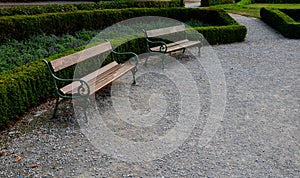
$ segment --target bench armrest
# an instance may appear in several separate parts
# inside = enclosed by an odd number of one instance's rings
[[[49,62],[44,59],[43,58],[43,62],[46,63],[47,66],[49,70],[51,76],[54,81],[55,87],[55,88],[58,92],[59,90],[57,83],[58,82],[78,82],[81,84],[78,87],[77,92],[74,96],[74,93],[72,98],[75,98],[84,96],[88,96],[90,93],[90,87],[88,83],[86,81],[79,79],[73,78],[75,79],[66,79],[58,77],[55,75],[51,67],[51,63],[50,65]],[[61,94],[62,93],[57,92],[61,97],[66,98],[70,98],[66,96]]]
[[[131,55],[129,56],[133,57],[135,67],[136,66],[138,65],[138,55],[132,52],[117,52],[113,50],[112,49],[112,53],[118,55]]]
[[[150,40],[147,38],[146,38],[148,50],[151,52],[166,52],[167,50],[167,44],[163,41],[156,41]],[[149,45],[150,44],[156,44],[160,46],[160,51],[152,51]]]
[[[60,78],[54,75],[55,80],[56,80],[60,82],[70,82],[70,83],[74,82],[78,82],[80,83],[78,87],[77,88],[77,93],[73,94],[72,98],[78,98],[84,96],[89,96],[90,94],[90,87],[88,83],[86,81],[79,79],[73,78],[75,79],[66,79]]]

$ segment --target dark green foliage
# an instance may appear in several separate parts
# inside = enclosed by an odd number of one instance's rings
[[[41,64],[36,63],[29,66],[23,66],[17,70],[16,70],[14,74],[5,74],[1,75],[0,80],[1,81],[0,86],[0,106],[1,104],[0,111],[1,112],[0,119],[0,127],[9,124],[10,118],[16,118],[27,110],[28,107],[35,105],[39,102],[38,99],[45,99],[45,97],[50,96],[48,91],[41,93],[39,90],[40,86],[47,86],[47,82],[49,83],[50,81],[46,74],[46,70],[43,70]]]
[[[233,3],[233,0],[201,0],[201,6],[208,6],[220,4],[228,4]]]
[[[144,16],[162,16],[172,18],[184,22],[194,18],[195,17],[204,23],[214,23],[214,25],[227,25],[237,23],[225,13],[221,11],[200,9],[171,8],[136,8],[134,9],[114,9],[106,10],[84,11],[78,11],[63,13],[54,13],[37,15],[27,16],[18,16],[0,17],[0,40],[2,41],[8,38],[21,39],[27,38],[33,34],[41,34],[41,33],[58,35],[68,33],[73,33],[82,29],[92,30],[93,29],[102,29],[124,20],[135,17]]]
[[[300,3],[300,0],[255,0],[255,3]]]
[[[298,9],[281,9],[279,10],[286,14],[294,20],[294,21],[299,22],[300,22],[300,10]]]
[[[9,8],[0,8],[0,16],[4,16],[25,15],[34,15],[47,13],[70,12],[78,10],[90,10],[111,9],[134,8],[152,8],[150,7],[156,8],[179,7],[181,6],[179,0],[167,1],[148,1],[128,0],[125,0],[121,1],[101,1],[97,3],[92,3],[70,4],[64,4],[60,5],[56,4],[52,5],[34,6],[24,6],[26,7],[21,6]]]
[[[242,0],[238,2],[237,1],[237,5],[243,5],[241,6],[246,5],[247,5],[255,3],[255,0]]]
[[[25,65],[15,69],[7,73],[0,75],[0,113],[0,128],[2,128],[21,115],[26,112],[28,108],[36,105],[42,101],[50,97],[53,97],[53,84],[48,71],[45,64],[40,61],[29,64],[31,65]],[[46,60],[52,60],[75,52],[76,51],[84,49],[82,47],[67,52],[52,56]],[[60,75],[64,77],[69,77],[73,75],[72,70],[66,70]]]
[[[6,16],[23,15],[33,15],[46,13],[61,12],[66,12],[71,11],[78,10],[76,6],[77,5],[72,5],[68,4],[70,5],[53,5],[35,6],[20,6],[8,8],[1,8],[0,11],[0,16]]]
[[[2,40],[12,37],[19,38],[26,38],[30,35],[40,33],[53,34],[72,33],[83,28],[88,29],[102,29],[115,23],[130,18],[142,16],[164,16],[184,22],[190,21],[191,19],[198,20],[204,23],[208,23],[214,25],[207,27],[195,27],[194,29],[202,33],[207,40],[212,44],[229,43],[234,42],[243,41],[246,35],[246,28],[240,25],[222,10],[191,9],[181,8],[164,8],[166,9],[154,8],[149,9],[143,8],[138,8],[134,9],[108,10],[83,11],[47,14],[31,16],[0,17],[0,32]],[[0,77],[0,127],[4,127],[12,121],[18,119],[20,115],[24,114],[28,108],[32,107],[38,104],[42,101],[53,96],[53,84],[45,64],[39,61],[19,67],[9,72],[3,73]],[[146,45],[144,39],[141,35],[139,38],[125,42],[129,38],[123,39],[111,39],[113,46],[117,47],[116,51],[131,51],[138,54],[146,52]],[[76,51],[84,49],[84,47],[83,47],[49,57],[48,61],[73,53]],[[68,70],[64,70],[60,75],[64,78],[73,78],[73,67]],[[122,62],[127,58],[121,58],[117,61]]]
[[[192,27],[200,27],[209,26],[213,26],[210,24],[201,22],[201,21],[193,19],[189,20],[191,21],[186,22],[186,24]]]
[[[284,13],[284,12],[288,12],[289,13],[293,16],[295,16],[298,14],[299,14],[300,9],[293,10],[285,9],[280,10],[278,9],[272,9],[262,8],[260,12],[261,18],[262,20],[273,28],[277,30],[284,36],[288,38],[300,39],[300,23],[295,21],[293,18]]]
[[[6,40],[0,47],[0,74],[5,71],[10,70],[19,66],[27,64],[37,60],[40,60],[55,54],[70,50],[89,43],[94,36],[100,32],[98,31],[92,31],[82,30],[77,32],[73,35],[67,34],[61,36],[51,35],[47,35],[43,34],[30,36],[28,39],[19,41],[12,39]]]
[[[242,5],[245,5],[255,3],[300,3],[300,0],[241,0],[239,1],[235,1],[236,3],[238,2]]]
[[[1,0],[1,2],[36,2],[39,1],[37,2],[46,1],[51,1],[49,0]],[[66,1],[71,1],[69,2],[74,1],[83,1],[81,0],[63,0]],[[94,2],[91,0],[89,0],[89,2]]]
[[[198,27],[194,28],[194,29],[203,34],[203,35],[210,44],[222,44],[227,43],[240,42],[244,40],[247,32],[247,30],[245,26],[237,25],[232,25],[230,26],[226,26],[206,27]]]
[[[229,4],[235,2],[235,3],[239,3],[241,5],[245,5],[255,3],[300,3],[300,0],[202,0],[201,2],[201,6],[209,6],[221,4]]]
[[[148,1],[130,0],[120,0],[116,1],[100,1],[97,3],[101,5],[103,9],[113,9],[132,8],[159,8],[176,7],[180,7],[184,6],[180,4],[180,0],[162,1]]]

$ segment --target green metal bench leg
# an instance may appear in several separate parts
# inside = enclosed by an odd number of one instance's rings
[[[147,67],[147,64],[149,56],[147,57],[146,58],[144,64],[145,67]]]
[[[82,107],[84,112],[85,121],[87,124],[88,120],[87,113],[87,109],[90,103],[90,101],[88,97],[85,99],[84,100],[82,103]]]
[[[164,63],[166,56],[167,55],[163,54],[162,59],[162,69],[164,69],[165,64]]]
[[[182,54],[184,54],[186,49],[187,48],[184,48]]]
[[[132,85],[136,85],[136,75],[135,77],[137,70],[136,66],[135,69],[134,67],[131,71],[133,76],[133,81]]]
[[[56,96],[56,101],[53,113],[53,116],[51,117],[55,118],[56,116],[56,114],[59,102],[59,96]]]
[[[198,54],[200,58],[201,56],[201,46],[198,46]]]

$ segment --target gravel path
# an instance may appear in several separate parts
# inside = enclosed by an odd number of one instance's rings
[[[181,103],[175,102],[179,96],[187,97],[195,91],[191,89],[186,96],[170,81],[153,73],[138,78],[139,86],[131,91],[130,101],[134,108],[147,113],[148,109],[168,105],[167,111],[161,113],[164,119],[156,120],[141,120],[139,124],[150,124],[150,127],[137,127],[133,124],[129,124],[132,120],[121,120],[111,113],[120,109],[112,106],[115,98],[111,97],[108,89],[96,94],[95,103],[103,117],[101,121],[116,135],[125,139],[125,146],[120,152],[112,153],[116,146],[112,143],[101,143],[106,138],[101,135],[102,130],[92,130],[92,132],[81,130],[74,116],[70,101],[66,101],[60,106],[58,120],[49,120],[52,111],[53,101],[48,101],[32,111],[27,115],[10,130],[1,134],[0,169],[0,177],[128,177],[300,177],[300,148],[299,95],[300,41],[287,39],[283,37],[258,19],[245,17],[231,14],[238,22],[247,26],[248,34],[245,42],[225,45],[217,45],[212,48],[220,60],[226,84],[226,102],[224,116],[216,125],[212,125],[211,129],[216,131],[211,139],[205,144],[201,144],[206,125],[210,123],[209,115],[213,101],[213,82],[208,80],[211,74],[204,72],[205,64],[201,65],[193,58],[179,57],[179,62],[189,70],[198,89],[199,105],[199,117],[191,130],[186,129],[180,134],[185,135],[184,131],[189,131],[188,135],[180,145],[171,145],[173,149],[169,152],[149,161],[133,161],[120,153],[129,147],[126,143],[137,142],[144,143],[157,140],[165,135],[181,121],[177,110]],[[131,157],[148,158],[148,152],[141,153],[133,148]],[[163,91],[165,100],[161,100],[159,95],[149,96],[157,91]],[[120,91],[111,96],[123,96]],[[156,105],[152,103],[154,99],[160,103]],[[180,138],[173,135],[169,140]],[[94,141],[101,138],[98,146]],[[166,64],[168,72],[168,66],[173,63]],[[141,94],[142,89],[147,92]],[[103,149],[97,149],[104,145]]]

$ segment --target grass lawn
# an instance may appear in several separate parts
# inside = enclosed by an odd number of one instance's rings
[[[297,8],[298,9],[300,8],[300,4],[266,4],[254,3],[256,4],[243,5],[231,4],[227,4],[211,6],[208,8],[212,8],[223,9],[228,12],[248,16],[259,18],[260,18],[260,10],[262,7],[275,8],[286,8],[293,9]]]

